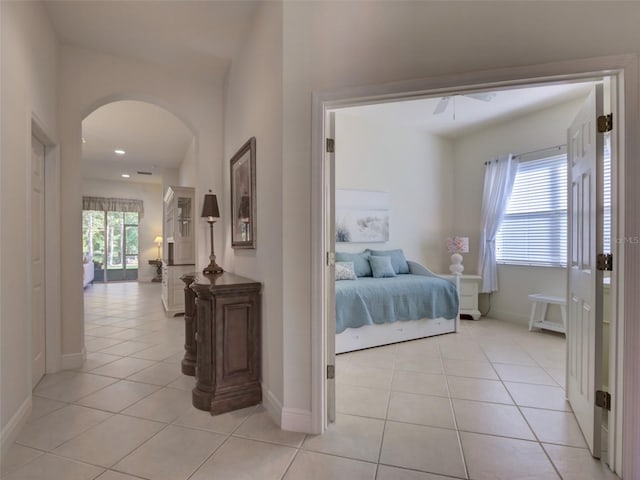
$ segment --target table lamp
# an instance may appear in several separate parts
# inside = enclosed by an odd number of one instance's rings
[[[210,239],[211,245],[210,262],[208,266],[203,270],[203,274],[207,275],[212,274],[219,274],[225,272],[215,261],[216,257],[214,251],[214,246],[213,225],[220,214],[216,194],[209,193],[205,195],[201,216],[201,217],[206,218],[210,228]]]
[[[469,238],[467,237],[453,236],[455,237],[448,237],[446,243],[448,252],[451,253],[451,264],[449,269],[452,274],[461,274],[464,270],[462,263],[463,258],[461,254],[469,252]]]
[[[157,248],[157,259],[160,260],[161,258],[160,254],[160,250],[163,240],[162,236],[158,236],[160,235],[156,236],[153,242],[156,244]]]

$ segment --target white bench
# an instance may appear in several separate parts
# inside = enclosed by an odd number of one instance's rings
[[[564,298],[541,294],[532,294],[527,297],[532,302],[529,326],[529,331],[531,331],[533,327],[564,333],[566,333],[566,299]],[[562,319],[562,324],[545,320],[546,319],[547,308],[549,304],[556,304],[560,306]]]

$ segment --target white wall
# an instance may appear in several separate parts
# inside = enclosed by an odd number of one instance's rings
[[[566,130],[580,107],[583,99],[577,99],[500,124],[491,126],[459,139],[454,143],[456,196],[454,217],[456,230],[465,231],[470,238],[470,253],[464,255],[465,273],[478,273],[478,265],[480,230],[480,221],[484,172],[484,162],[508,153],[518,154],[546,148],[566,143]],[[489,317],[527,323],[531,306],[526,295],[533,293],[543,293],[564,297],[566,290],[566,269],[549,267],[526,267],[506,265],[499,265],[498,270],[499,291],[491,295]],[[549,319],[560,320],[560,309],[549,309]],[[482,312],[488,308],[487,301],[482,294]]]
[[[294,375],[283,374],[283,366],[290,361],[283,357],[283,334],[282,315],[283,301],[282,278],[282,258],[289,253],[283,250],[282,227],[282,32],[281,18],[282,5],[274,2],[260,2],[254,15],[250,31],[241,50],[233,62],[226,83],[225,99],[224,166],[223,180],[224,188],[216,191],[220,203],[221,220],[216,226],[217,232],[224,231],[223,243],[216,243],[218,251],[225,251],[225,262],[220,264],[226,269],[262,282],[262,366],[263,400],[272,416],[280,423],[285,378],[290,384],[308,383],[308,379]],[[257,246],[255,250],[232,249],[230,245],[230,211],[229,160],[252,135],[256,137],[257,222],[256,233]],[[308,262],[303,261],[299,268],[305,269]]]
[[[59,110],[58,122],[61,142],[61,227],[63,232],[62,255],[63,353],[70,354],[82,351],[84,338],[83,323],[82,284],[76,281],[81,259],[81,204],[82,188],[80,163],[81,159],[81,122],[92,111],[109,102],[125,99],[147,101],[166,109],[185,122],[197,138],[197,158],[196,211],[200,210],[202,195],[210,188],[221,190],[222,186],[220,172],[222,152],[222,86],[166,67],[64,45],[60,50],[59,86],[59,104],[65,106]],[[198,266],[202,269],[208,262],[205,239],[207,223],[199,221],[196,243]],[[222,239],[222,233],[219,229],[215,235],[219,243]]]
[[[452,141],[440,137],[427,134],[417,129],[400,128],[367,119],[352,113],[338,110],[335,115],[336,150],[335,157],[335,180],[337,189],[347,189],[381,191],[389,193],[390,209],[390,242],[373,244],[352,243],[336,243],[336,251],[361,251],[365,248],[378,249],[403,248],[406,258],[420,262],[436,272],[447,272],[447,264],[442,253],[445,249],[445,238],[452,233],[454,194],[453,174],[454,164]]]
[[[28,208],[31,156],[31,121],[35,118],[53,142],[57,137],[56,106],[56,74],[58,50],[57,41],[42,4],[33,2],[0,2],[1,30],[1,113],[2,122],[0,176],[0,217],[2,221],[0,232],[0,333],[1,340],[0,378],[0,427],[3,453],[13,439],[20,423],[29,412],[31,392],[30,325],[29,314],[30,296],[29,282],[30,240],[29,233],[30,217]],[[45,163],[45,170],[55,169],[55,165]],[[51,244],[57,244],[52,237]],[[54,311],[46,313],[53,316]]]
[[[195,185],[197,182],[197,172],[198,170],[196,148],[196,138],[193,137],[179,167],[179,183],[172,185],[190,187]]]
[[[640,35],[637,28],[640,5],[634,2],[617,2],[614,9],[609,2],[285,2],[283,6],[283,81],[284,87],[282,188],[283,194],[283,269],[285,353],[285,406],[305,411],[311,409],[311,278],[308,266],[311,253],[311,107],[312,92],[389,82],[608,55],[640,52]],[[605,36],[592,34],[605,31]]]
[[[156,272],[156,266],[148,264],[148,260],[153,260],[157,258],[158,250],[153,241],[157,235],[162,235],[163,201],[162,185],[156,184],[119,181],[111,181],[95,179],[83,179],[82,194],[88,196],[113,197],[143,200],[144,214],[139,217],[139,257],[138,282],[151,282]]]

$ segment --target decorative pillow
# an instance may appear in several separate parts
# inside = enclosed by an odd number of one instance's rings
[[[357,278],[354,269],[354,262],[336,262],[335,267],[335,281],[342,280],[356,280]]]
[[[372,256],[390,256],[395,274],[406,274],[410,273],[410,269],[402,249],[397,249],[393,250],[369,250]]]
[[[357,277],[372,277],[372,271],[368,259],[370,256],[370,252],[364,251],[366,252],[354,253],[340,252],[336,252],[336,262],[353,262],[354,266],[354,270]]]
[[[391,260],[391,256],[372,256],[368,258],[372,269],[373,277],[377,278],[390,277],[395,277],[396,275]]]

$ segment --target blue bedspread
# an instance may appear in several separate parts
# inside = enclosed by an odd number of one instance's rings
[[[423,318],[442,318],[452,319],[457,316],[459,305],[458,295],[454,284],[442,278],[409,274],[403,274],[388,278],[361,277],[356,280],[336,281],[336,333],[340,333],[347,328],[355,328],[374,323],[378,324],[403,320],[415,320]]]

